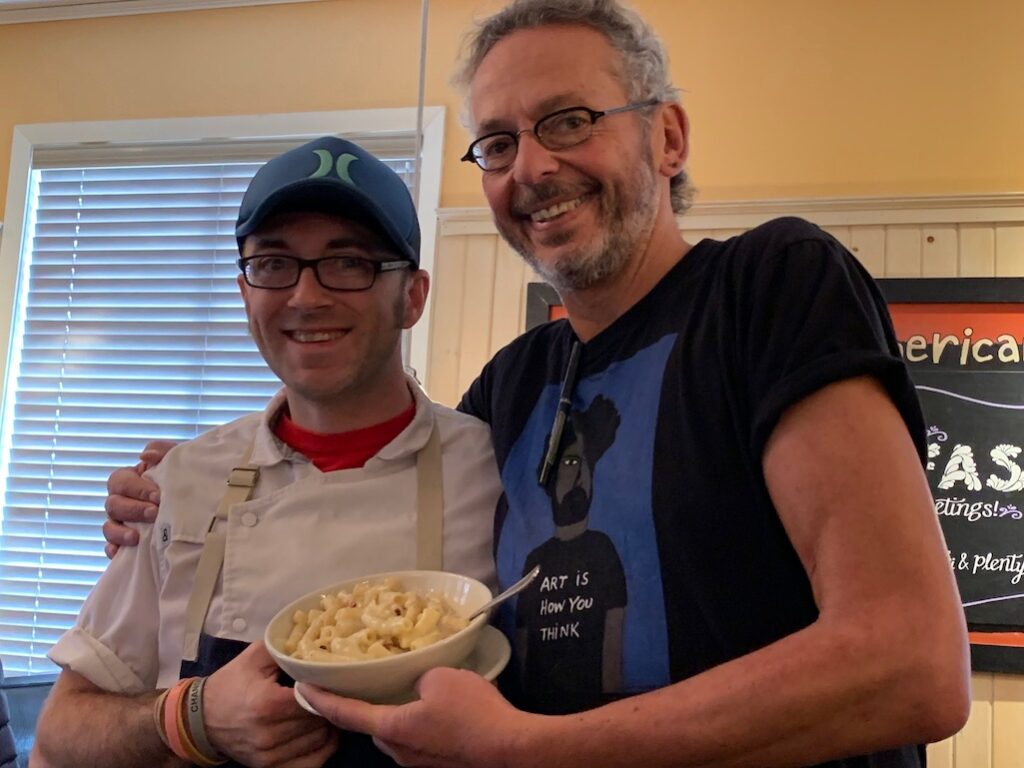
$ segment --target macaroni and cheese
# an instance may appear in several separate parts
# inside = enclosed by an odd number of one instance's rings
[[[421,648],[446,638],[467,627],[468,622],[457,614],[443,596],[430,593],[424,596],[412,591],[404,591],[400,580],[392,577],[376,583],[361,581],[349,591],[321,595],[319,608],[296,611],[293,617],[293,627],[284,645],[283,651],[290,656],[307,660],[336,662],[359,661],[385,657]]]

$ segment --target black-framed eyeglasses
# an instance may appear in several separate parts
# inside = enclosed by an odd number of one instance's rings
[[[621,107],[600,111],[581,106],[571,107],[559,110],[540,118],[531,129],[516,131],[502,131],[491,133],[474,140],[461,160],[465,162],[473,162],[486,171],[497,171],[511,166],[517,155],[521,133],[532,132],[540,144],[549,151],[564,150],[582,143],[591,137],[594,125],[600,118],[653,106],[659,103],[659,99],[653,98],[644,101],[631,103]]]
[[[367,258],[347,255],[331,256],[319,259],[305,259],[284,255],[256,255],[240,258],[237,262],[246,283],[252,287],[273,290],[290,288],[298,284],[302,271],[307,268],[312,269],[320,285],[327,289],[339,291],[360,291],[370,289],[379,273],[412,268],[412,263],[405,260],[380,261]]]

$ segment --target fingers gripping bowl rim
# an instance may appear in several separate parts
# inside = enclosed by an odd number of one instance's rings
[[[290,657],[282,649],[293,624],[292,619],[294,612],[318,607],[321,595],[346,590],[363,581],[375,583],[390,577],[399,578],[404,590],[425,594],[433,590],[443,595],[460,616],[467,616],[492,598],[491,591],[486,585],[472,578],[448,572],[411,570],[376,573],[331,584],[296,599],[279,611],[269,623],[265,632],[265,645],[278,666],[296,681],[310,683],[345,696],[373,702],[388,701],[410,690],[418,678],[429,669],[440,666],[459,667],[473,651],[489,618],[486,614],[477,617],[465,628],[431,645],[379,659],[339,662],[312,661]]]

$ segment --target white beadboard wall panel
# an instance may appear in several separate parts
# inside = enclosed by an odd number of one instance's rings
[[[885,275],[891,277],[919,277],[922,273],[922,235],[920,226],[910,225],[896,225],[886,227],[885,242]]]
[[[922,275],[928,277],[955,277],[958,273],[958,260],[959,246],[958,233],[956,225],[922,226],[923,246]]]
[[[850,250],[872,276],[877,278],[885,275],[885,250],[886,240],[885,227],[872,225],[851,226],[850,237]]]
[[[466,271],[464,277],[464,298],[463,325],[461,329],[462,350],[459,360],[459,372],[457,380],[459,398],[476,378],[485,364],[493,354],[491,350],[491,334],[496,292],[506,287],[496,285],[495,277],[496,271],[497,238],[485,236],[473,236],[468,239],[466,255]]]
[[[504,241],[499,238],[497,244],[494,299],[487,359],[495,352],[520,333],[525,325],[526,285],[533,277],[532,272],[523,261]]]
[[[974,673],[972,677],[972,697],[970,717],[963,729],[954,738],[954,756],[956,768],[1001,768],[993,764],[992,758],[993,736],[993,675],[989,673]]]
[[[960,276],[967,277],[987,277],[995,275],[995,227],[991,224],[965,224],[960,226],[959,232],[960,246]]]
[[[722,240],[776,215],[804,215],[819,224],[850,249],[874,277],[1024,276],[1024,196],[1003,196],[977,200],[973,198],[941,200],[795,201],[790,210],[779,203],[708,206],[679,220],[685,238],[692,244],[706,237]],[[453,406],[487,359],[525,328],[526,284],[539,280],[497,236],[487,211],[472,209],[440,212],[439,245],[432,290],[434,302],[427,390],[435,399]],[[972,710],[969,722],[958,735],[928,747],[929,768],[1024,768],[1024,676],[972,673]]]
[[[940,742],[927,745],[927,764],[928,768],[955,768],[954,747],[954,739],[950,738]]]
[[[995,226],[995,254],[997,274],[1001,276],[1024,276],[1024,225],[1011,225],[1007,224]]]
[[[429,366],[424,379],[425,389],[432,398],[453,407],[459,401],[458,379],[461,350],[461,333],[464,326],[463,313],[468,236],[440,237],[435,264],[435,271],[432,289],[433,302],[430,335]]]
[[[543,282],[539,276],[532,269],[524,264],[524,268],[522,276],[522,299],[519,329],[515,335],[518,335],[526,326],[527,296],[528,286],[532,283]],[[493,350],[496,351],[513,339],[514,336],[498,346]]]
[[[1024,676],[995,675],[993,687],[993,768],[1018,768],[1024,764]],[[965,764],[959,768],[968,768]]]

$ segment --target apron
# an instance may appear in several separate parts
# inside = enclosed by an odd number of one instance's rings
[[[186,621],[180,679],[196,676],[208,676],[231,661],[248,646],[247,642],[208,635],[202,629],[224,558],[226,535],[213,530],[218,520],[225,520],[232,505],[249,500],[259,479],[259,468],[249,463],[253,448],[250,444],[241,465],[233,469],[228,478],[228,487],[210,524],[197,570],[194,586],[186,610]],[[442,462],[439,432],[435,421],[427,442],[416,457],[417,495],[416,568],[423,570],[443,570],[443,515]],[[370,737],[363,734],[343,732],[338,752],[324,764],[325,768],[390,768],[398,764],[378,750]],[[279,684],[291,687],[295,682],[281,670],[278,676]],[[230,761],[224,765],[234,768],[244,768],[240,763]]]

